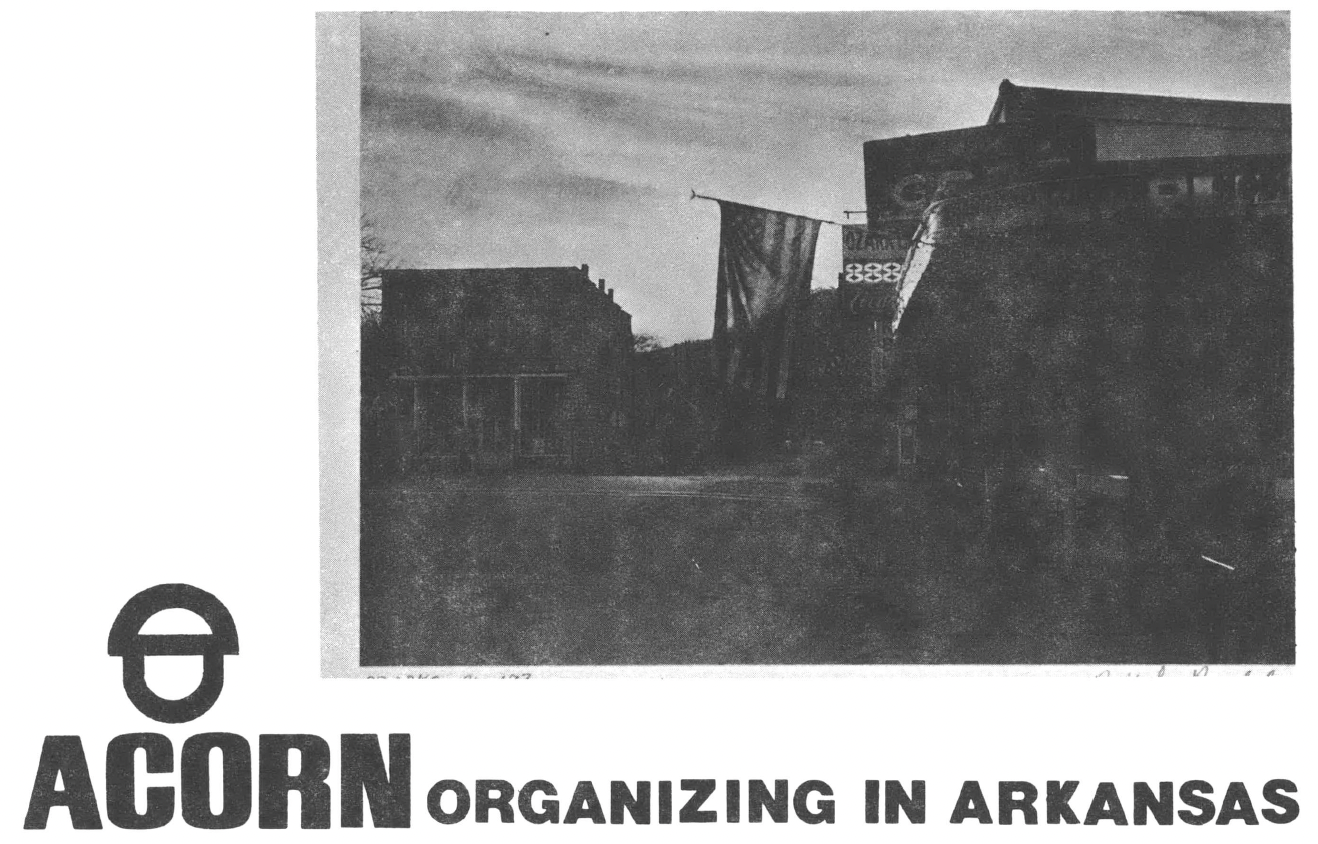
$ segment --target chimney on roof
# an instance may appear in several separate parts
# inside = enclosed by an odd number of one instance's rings
[[[585,274],[588,278],[589,272],[589,264],[584,263],[580,266],[584,276]]]
[[[600,278],[598,281],[598,288],[600,292],[604,292],[606,288],[606,283],[604,278]]]
[[[613,301],[614,297],[614,291],[611,287],[607,290],[607,294],[610,301]]]

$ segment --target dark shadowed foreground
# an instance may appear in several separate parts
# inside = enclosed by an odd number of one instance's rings
[[[423,478],[362,490],[362,665],[461,665],[1278,663],[1294,661],[1293,538],[1289,509],[1255,531],[1209,548],[1156,536],[1137,538],[1120,508],[1097,504],[1069,519],[1050,506],[1048,479],[1042,474],[995,511],[990,528],[984,508],[962,488],[919,480],[811,481],[791,477],[611,478],[607,477]]]

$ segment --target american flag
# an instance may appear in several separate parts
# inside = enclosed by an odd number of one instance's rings
[[[821,220],[719,200],[721,215],[721,235],[714,336],[716,374],[726,382],[763,397],[783,399],[787,394],[794,336],[808,302],[816,242]]]

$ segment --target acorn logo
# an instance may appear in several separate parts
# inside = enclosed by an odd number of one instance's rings
[[[222,691],[224,679],[224,656],[239,653],[237,630],[229,610],[213,595],[189,584],[161,584],[141,591],[130,599],[120,611],[110,630],[107,649],[109,656],[123,658],[123,686],[128,698],[143,715],[163,723],[184,723],[198,718],[213,706]],[[145,678],[145,659],[150,656],[203,656],[203,677],[196,689],[181,700],[168,700],[157,695],[147,686]],[[202,618],[211,630],[210,634],[142,634],[141,629],[148,619],[161,611],[175,608],[189,610]]]

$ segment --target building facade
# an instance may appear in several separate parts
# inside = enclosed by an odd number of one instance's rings
[[[605,281],[591,282],[588,266],[572,267],[394,270],[383,273],[380,321],[387,375],[394,398],[394,439],[404,470],[451,472],[562,470],[601,473],[619,471],[629,462],[631,413],[630,361],[633,345],[630,315],[617,304]]]
[[[986,126],[869,142],[864,146],[869,229],[877,238],[904,238],[913,245],[889,315],[896,349],[887,390],[892,422],[912,434],[911,452],[942,468],[1027,463],[1095,477],[1159,476],[1150,484],[1184,480],[1193,467],[1256,467],[1255,485],[1290,476],[1291,339],[1290,106],[1020,87],[1004,80]]]

